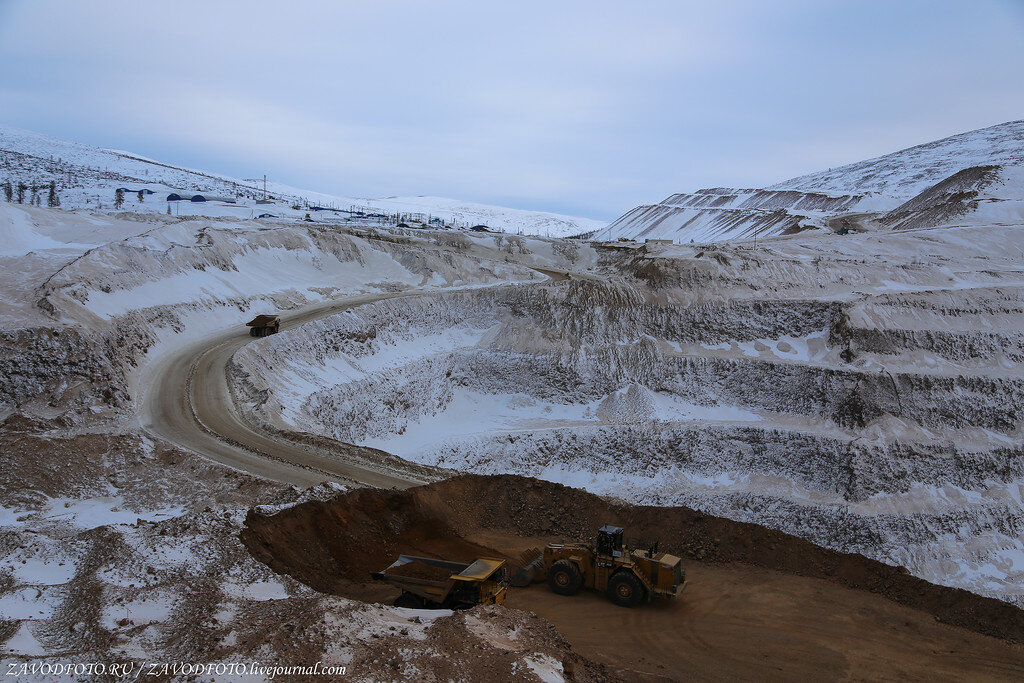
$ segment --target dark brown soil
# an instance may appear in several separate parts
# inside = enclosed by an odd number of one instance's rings
[[[364,586],[371,581],[371,573],[384,570],[401,554],[435,557],[453,561],[469,563],[481,556],[492,556],[497,553],[493,549],[468,541],[449,526],[443,509],[404,492],[376,489],[359,489],[344,494],[333,501],[309,503],[290,508],[268,518],[251,511],[241,538],[253,555],[281,573],[288,574],[320,591],[367,600],[384,600],[387,596],[363,594]],[[423,491],[425,486],[412,490]]]
[[[535,613],[555,624],[585,666],[594,661],[610,675],[627,680],[851,680],[878,679],[1021,680],[1024,676],[1024,646],[1005,641],[1021,641],[1021,612],[1007,604],[920,581],[902,570],[857,556],[831,552],[785,534],[709,516],[684,508],[658,508],[623,505],[556,484],[511,476],[487,477],[468,475],[405,491],[357,490],[327,502],[311,502],[268,516],[250,512],[242,538],[251,553],[274,568],[314,587],[364,601],[391,602],[399,591],[380,582],[368,583],[369,572],[384,569],[400,552],[465,561],[484,555],[518,558],[521,551],[555,540],[591,540],[595,529],[606,522],[625,526],[629,536],[661,540],[662,548],[686,557],[690,583],[678,601],[659,601],[630,610],[616,607],[599,595],[585,592],[571,597],[553,595],[543,584],[510,591],[503,614]]]
[[[267,517],[250,511],[241,539],[256,557],[275,569],[319,590],[365,600],[384,598],[365,594],[371,571],[381,571],[402,552],[467,562],[481,555],[515,557],[524,548],[554,539],[591,541],[596,529],[607,522],[627,528],[627,536],[660,541],[662,550],[711,564],[742,563],[802,577],[814,577],[841,586],[877,594],[897,603],[926,613],[941,622],[1016,643],[1024,642],[1024,611],[1006,603],[958,589],[938,586],[910,575],[905,571],[861,556],[826,550],[793,536],[754,525],[706,515],[685,507],[664,508],[619,504],[577,489],[522,477],[465,475],[404,491],[362,489],[346,493],[331,501],[306,503]]]

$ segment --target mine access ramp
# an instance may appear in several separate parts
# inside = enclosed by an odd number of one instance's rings
[[[402,590],[402,594],[395,600],[394,606],[424,609],[462,609],[478,605],[503,604],[509,583],[504,559],[481,557],[468,564],[459,562],[400,554],[397,560],[382,571],[370,574],[374,580],[385,582]]]

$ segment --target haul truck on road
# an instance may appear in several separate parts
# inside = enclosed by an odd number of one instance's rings
[[[251,321],[246,324],[250,329],[250,336],[255,337],[261,337],[279,332],[280,326],[280,317],[276,315],[258,315]]]
[[[632,607],[655,598],[676,598],[683,592],[685,585],[685,571],[680,558],[666,553],[658,553],[656,545],[650,549],[629,551],[624,544],[622,527],[607,525],[598,530],[596,548],[583,544],[549,544],[541,555],[526,564],[516,575],[512,585],[525,585],[545,578],[553,592],[563,595],[573,595],[582,587],[606,593],[609,600],[619,606]]]

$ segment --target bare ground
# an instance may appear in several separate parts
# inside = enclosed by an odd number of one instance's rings
[[[664,548],[688,558],[689,587],[680,600],[627,610],[612,606],[599,595],[555,596],[542,586],[513,591],[507,606],[532,611],[554,623],[577,652],[625,678],[656,677],[716,680],[741,678],[921,678],[1019,679],[1024,673],[1024,613],[1011,605],[959,590],[929,584],[896,568],[864,558],[818,548],[796,537],[679,508],[652,508],[616,504],[575,489],[519,477],[482,477],[469,475],[405,491],[358,490],[329,501],[305,503],[269,516],[250,512],[241,538],[256,558],[316,589],[368,601],[390,602],[398,592],[368,581],[370,572],[384,568],[398,553],[411,552],[465,561],[484,553],[516,558],[522,549],[562,538],[588,538],[599,523],[614,522],[649,539],[659,535]]]

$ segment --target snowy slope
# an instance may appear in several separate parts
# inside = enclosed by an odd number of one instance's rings
[[[27,210],[13,205],[0,204],[0,257],[23,256],[31,252],[36,251],[81,247],[84,245],[71,245],[61,242],[41,233],[33,223]]]
[[[1024,213],[1020,200],[1024,195],[1024,121],[1016,121],[958,135],[872,159],[785,181],[762,190],[717,188],[673,195],[657,204],[635,207],[598,234],[596,239],[663,239],[700,243],[785,235],[811,230],[840,232],[954,225],[1000,225],[1019,220]]]
[[[1001,124],[960,134],[902,150],[879,157],[783,181],[768,188],[808,191],[874,193],[895,197],[910,198],[962,169],[983,165],[1024,166],[1024,120]]]
[[[685,505],[800,535],[817,544],[906,567],[921,578],[1024,604],[1024,506],[1024,449],[1020,426],[1024,417],[1024,231],[1014,226],[880,231],[837,238],[827,235],[759,243],[663,247],[622,260],[617,279],[600,267],[594,276],[508,288],[475,289],[377,302],[248,345],[233,358],[233,375],[246,390],[245,415],[269,428],[310,433],[381,449],[417,463],[485,474],[516,473],[575,486],[641,504]]]
[[[163,213],[167,211],[166,195],[172,191],[186,190],[237,198],[237,203],[209,203],[198,205],[178,201],[172,206],[173,214],[250,219],[268,213],[278,218],[302,219],[309,211],[317,222],[339,222],[349,219],[368,220],[364,214],[387,214],[391,221],[427,222],[438,217],[445,226],[463,228],[484,224],[493,229],[520,234],[559,237],[595,231],[607,225],[602,221],[551,213],[516,209],[435,197],[391,197],[383,199],[359,198],[314,192],[277,183],[267,183],[267,190],[275,200],[272,204],[255,204],[263,195],[263,181],[236,178],[167,164],[129,152],[93,147],[7,126],[0,126],[0,182],[23,183],[27,186],[44,186],[56,180],[63,208],[113,212],[114,191],[121,187],[134,191],[145,188],[155,192],[139,201],[133,191],[126,194],[123,210],[139,213]],[[343,210],[339,211],[310,211],[314,206]],[[349,209],[362,210],[363,216],[354,216]],[[47,194],[43,190],[39,200],[45,204]],[[24,201],[32,201],[30,191]]]

